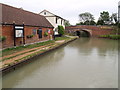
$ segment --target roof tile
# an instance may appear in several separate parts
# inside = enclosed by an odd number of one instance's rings
[[[26,25],[36,26],[49,27],[53,27],[50,23],[45,17],[38,14],[23,10],[24,9],[17,8],[3,4],[2,5],[2,23],[13,24],[14,21],[16,24],[23,24],[24,23]]]

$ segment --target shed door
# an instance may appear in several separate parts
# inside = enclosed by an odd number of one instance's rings
[[[42,38],[42,29],[39,29],[38,32],[39,38]]]

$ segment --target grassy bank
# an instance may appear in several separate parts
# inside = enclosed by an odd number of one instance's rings
[[[15,48],[9,48],[2,51],[3,53],[1,54],[3,54],[1,58],[2,58],[0,61],[1,63],[2,61],[2,66],[0,66],[1,67],[3,68],[4,67],[10,66],[15,64],[16,63],[21,62],[19,61],[23,61],[39,54],[49,50],[53,48],[63,44],[64,43],[69,41],[77,37],[69,38],[71,37],[56,37],[55,40],[42,42],[40,43],[33,44],[24,46],[20,46]],[[58,42],[61,41],[63,42]]]
[[[62,40],[69,40],[71,38],[67,37],[56,37],[55,40],[53,40],[42,42],[29,45],[16,47],[12,48],[8,48],[1,51],[0,53],[2,53],[2,56],[10,55],[11,54],[21,51],[34,48],[37,47],[38,47],[50,44],[55,43],[55,41]]]
[[[16,47],[12,48],[9,48],[2,50],[2,56],[10,55],[11,54],[21,51],[34,48],[37,47],[46,45],[52,43],[56,42],[54,41],[44,41],[46,42],[42,42],[34,44],[23,46]]]
[[[116,40],[120,39],[120,35],[101,35],[98,37],[102,38],[106,38]]]
[[[69,37],[57,37],[56,36],[55,41],[62,40],[69,40],[71,38]]]

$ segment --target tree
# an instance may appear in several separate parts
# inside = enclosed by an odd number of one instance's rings
[[[64,35],[65,31],[64,33],[64,27],[59,25],[58,28],[58,32],[60,36]]]
[[[89,26],[90,25],[90,21],[94,21],[94,17],[91,13],[87,12],[83,13],[82,12],[79,16],[80,20],[80,22],[86,23],[84,22],[89,22]]]
[[[83,23],[84,22],[76,23],[76,25],[96,25],[96,22],[94,21],[86,21]]]
[[[84,25],[96,25],[96,22],[94,21],[86,21],[85,20]]]
[[[75,24],[77,25],[84,25],[84,23],[82,22],[78,23]]]
[[[103,20],[99,19],[97,22],[97,25],[104,25],[105,24]]]
[[[70,26],[71,24],[70,25],[69,21],[65,21],[64,25],[66,26]]]
[[[117,13],[113,13],[111,16],[111,21],[115,21],[116,24],[117,22]]]
[[[104,11],[100,13],[100,19],[98,20],[102,20],[104,22],[103,25],[105,24],[109,24],[110,19],[109,12],[108,11]]]
[[[96,25],[96,22],[94,21],[90,21],[90,25]]]

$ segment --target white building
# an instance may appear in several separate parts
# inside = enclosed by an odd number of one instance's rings
[[[46,10],[44,10],[38,14],[45,16],[48,21],[54,26],[55,35],[58,35],[58,28],[57,30],[58,26],[59,25],[60,25],[64,27],[65,29],[65,22],[68,20],[63,19],[63,18],[52,13]]]
[[[120,0],[118,3],[118,20],[120,23]]]

